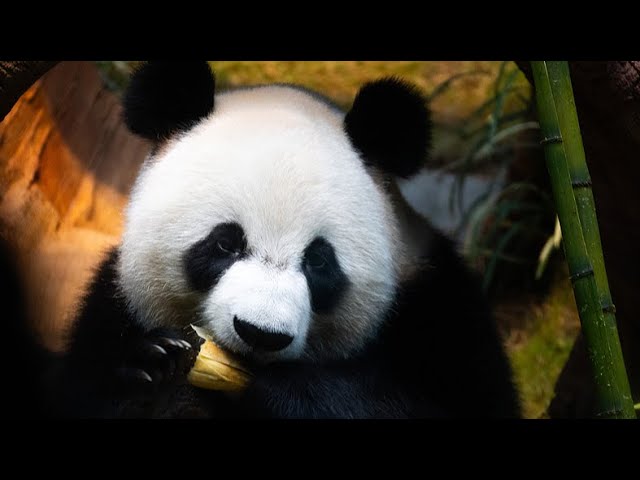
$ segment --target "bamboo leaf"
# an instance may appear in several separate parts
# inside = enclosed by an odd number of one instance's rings
[[[496,250],[497,255],[492,256],[486,269],[483,281],[483,288],[486,292],[491,283],[498,260],[498,255],[502,255],[504,250],[508,244],[524,227],[524,223],[519,223],[513,226],[505,235],[503,235],[497,245]]]
[[[535,279],[539,280],[544,272],[548,263],[552,251],[559,248],[562,236],[560,225],[558,218],[556,217],[554,232],[546,241],[539,255],[538,264],[535,274]]]
[[[503,141],[508,138],[527,130],[535,129],[539,128],[538,122],[524,122],[507,127],[497,133],[481,145],[478,149],[471,157],[471,161],[474,163],[492,154],[495,148],[495,145]]]

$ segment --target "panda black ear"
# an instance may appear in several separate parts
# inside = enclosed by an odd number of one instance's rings
[[[431,126],[430,113],[425,99],[416,87],[399,79],[391,77],[365,84],[358,93],[351,109],[346,115],[344,122],[345,129],[354,147],[362,153],[365,163],[379,167],[384,172],[406,178],[418,172],[424,163],[431,143]]]
[[[207,62],[146,62],[133,73],[123,99],[125,123],[131,132],[145,138],[156,141],[167,138],[178,131],[186,131],[201,119],[210,114],[214,108],[215,77]]]

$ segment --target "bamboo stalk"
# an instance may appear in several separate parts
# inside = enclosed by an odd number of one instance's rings
[[[616,329],[615,307],[610,292],[602,249],[590,176],[585,156],[573,94],[569,69],[567,62],[547,62],[547,68],[549,73],[561,131],[566,132],[564,136],[564,143],[571,180],[588,255],[592,263],[600,304],[604,314],[604,320],[606,327]],[[618,345],[612,345],[611,354],[615,355],[620,352],[620,363],[624,362]],[[616,338],[610,340],[619,344],[619,340],[616,334]]]
[[[573,189],[588,254],[591,260],[602,307],[605,312],[605,317],[612,317],[615,323],[615,309],[611,298],[602,250],[590,175],[585,159],[585,154],[579,127],[568,66],[567,62],[554,62],[546,62],[550,77],[555,80],[551,84],[556,105],[560,129],[564,133],[563,140]]]
[[[566,62],[532,62],[533,73],[540,125],[543,137],[547,167],[551,178],[553,194],[563,235],[563,244],[569,267],[583,332],[593,367],[600,405],[599,416],[607,418],[636,418],[618,336],[604,264],[592,193],[590,189],[590,180],[585,158],[571,87],[569,72]]]

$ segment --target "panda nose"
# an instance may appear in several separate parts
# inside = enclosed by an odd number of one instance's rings
[[[293,336],[288,335],[283,333],[271,332],[261,329],[254,325],[246,321],[240,319],[234,315],[234,329],[243,341],[256,350],[273,351],[281,350],[288,346],[293,340]]]

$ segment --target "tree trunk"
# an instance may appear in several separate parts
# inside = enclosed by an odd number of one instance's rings
[[[128,133],[122,122],[120,101],[115,95],[105,89],[95,66],[88,62],[62,62],[50,71],[23,94],[0,124],[0,234],[15,252],[25,285],[29,317],[49,347],[59,350],[62,346],[62,329],[71,318],[71,314],[93,269],[109,246],[117,243],[122,224],[121,212],[140,165],[150,146]],[[0,80],[10,98],[26,86],[13,78],[11,82]],[[45,67],[39,64],[30,74],[23,68],[8,68],[3,64],[4,71],[21,72],[22,78],[32,78]],[[0,90],[1,105],[9,105]]]
[[[640,62],[628,61],[611,62],[570,62],[572,82],[586,156],[591,176],[607,271],[616,312],[623,353],[634,399],[640,397],[640,302],[637,297],[640,290],[640,225],[636,218],[640,209],[640,189],[638,185],[640,174]],[[556,386],[556,395],[548,409],[552,418],[592,416],[596,408],[595,386],[583,339],[579,336]],[[528,62],[516,62],[530,79],[530,67]]]

